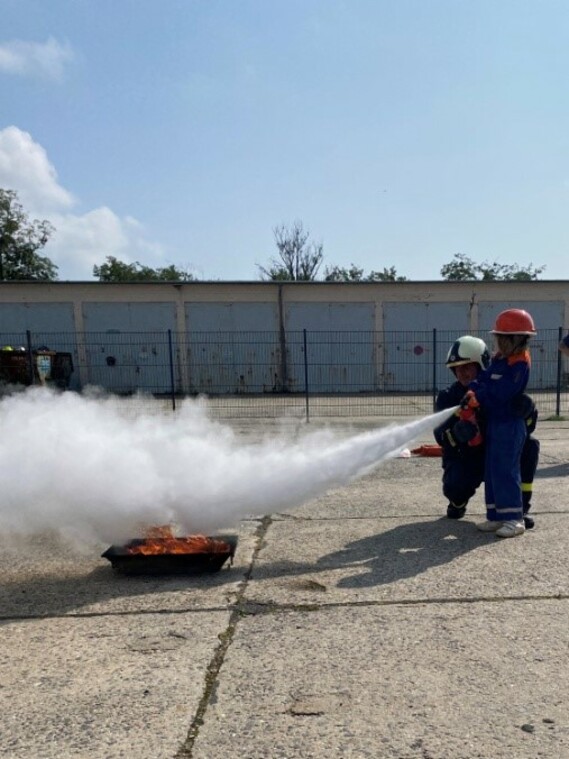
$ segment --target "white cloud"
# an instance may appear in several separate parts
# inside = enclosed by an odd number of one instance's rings
[[[35,77],[37,76],[57,81],[62,78],[65,65],[74,58],[74,54],[69,43],[60,43],[54,37],[49,37],[45,43],[28,42],[21,40],[14,40],[6,42],[0,44],[0,72],[22,76]]]
[[[45,252],[60,268],[60,278],[71,279],[91,279],[93,265],[103,263],[106,255],[114,255],[119,258],[128,258],[129,241],[120,218],[107,207],[101,207],[79,216],[68,214],[54,214],[50,219],[56,228],[56,232],[46,247]]]
[[[53,210],[71,207],[75,202],[73,196],[58,183],[57,172],[50,162],[43,147],[34,141],[29,133],[22,131],[13,125],[0,131],[0,185],[6,189],[17,189],[20,200],[29,212],[34,213],[40,208],[44,212],[49,209]]]
[[[43,147],[34,141],[30,135],[14,126],[0,130],[0,187],[15,190],[26,213],[33,218],[48,219],[54,226],[56,230],[44,251],[59,267],[59,279],[92,279],[93,264],[102,264],[107,256],[114,256],[126,262],[139,260],[148,265],[157,266],[163,265],[163,251],[161,246],[146,239],[143,225],[131,216],[120,217],[105,205],[80,214],[71,212],[71,208],[78,204],[74,196],[58,183],[57,174]]]
[[[107,207],[100,207],[82,215],[62,214],[53,214],[50,219],[57,231],[46,247],[44,252],[60,267],[59,274],[61,279],[91,280],[93,265],[104,263],[106,256],[114,256],[126,262],[140,260],[149,265],[162,265],[160,246],[149,242],[143,238],[143,228],[139,223],[133,224],[129,217],[121,218]]]

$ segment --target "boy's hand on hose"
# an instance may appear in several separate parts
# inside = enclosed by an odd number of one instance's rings
[[[474,409],[478,408],[480,405],[473,390],[468,390],[462,399],[460,405],[460,409],[468,409],[466,408]]]

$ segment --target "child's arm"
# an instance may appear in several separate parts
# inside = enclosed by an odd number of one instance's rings
[[[521,355],[493,362],[478,378],[469,384],[469,389],[473,390],[479,403],[490,411],[502,409],[515,396],[525,390],[529,377],[530,367],[529,354],[519,354]]]

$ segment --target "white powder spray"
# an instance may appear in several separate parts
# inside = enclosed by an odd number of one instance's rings
[[[208,419],[204,403],[187,400],[176,414],[157,416],[142,413],[134,417],[124,414],[125,406],[120,400],[88,397],[72,393],[58,394],[39,387],[0,401],[0,530],[4,533],[34,534],[50,529],[117,543],[141,533],[141,525],[179,524],[187,532],[209,532],[234,525],[246,514],[268,514],[298,505],[332,488],[344,485],[397,454],[404,447],[439,424],[454,410],[445,411],[402,425],[394,425],[341,440],[330,431],[310,433],[293,442],[280,435],[256,444],[245,444],[231,428]]]

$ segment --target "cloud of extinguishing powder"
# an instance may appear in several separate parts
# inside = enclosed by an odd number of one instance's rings
[[[398,454],[401,449],[442,422],[452,412],[446,411],[401,425],[393,425],[342,439],[331,431],[310,432],[295,440],[279,434],[258,443],[246,443],[228,426],[209,419],[204,403],[187,400],[175,414],[125,413],[129,405],[116,398],[90,397],[73,393],[56,394],[42,387],[4,398],[0,403],[0,530],[5,533],[36,534],[48,529],[114,542],[141,534],[141,525],[180,524],[186,532],[210,532],[235,525],[245,516],[268,514],[297,506],[335,487],[342,486]]]

